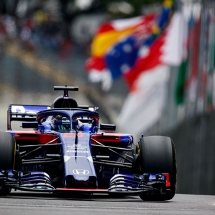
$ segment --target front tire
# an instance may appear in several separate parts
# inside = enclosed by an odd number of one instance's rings
[[[160,201],[169,200],[173,198],[175,194],[176,190],[176,162],[175,147],[173,142],[169,137],[161,136],[147,136],[149,137],[144,137],[140,139],[139,143],[139,152],[140,172],[141,174],[146,173],[169,173],[170,175],[170,182],[171,186],[167,193],[163,195],[156,194],[152,195],[144,193],[140,193],[140,198],[145,201]]]
[[[6,196],[10,194],[11,190],[12,189],[3,185],[1,186],[0,187],[0,196]]]

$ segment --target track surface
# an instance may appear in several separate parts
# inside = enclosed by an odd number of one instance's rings
[[[90,215],[93,214],[101,214],[105,215],[116,214],[159,214],[190,215],[194,214],[205,215],[215,215],[215,196],[193,195],[187,195],[177,194],[171,201],[161,202],[143,202],[138,196],[129,196],[120,198],[118,197],[114,198],[104,194],[102,195],[95,194],[90,196],[86,195],[55,196],[53,194],[41,193],[29,193],[21,191],[13,191],[9,196],[0,198],[0,214],[5,215],[34,215],[38,214],[42,215],[53,214],[51,215],[64,214],[64,215],[71,214],[83,215],[86,214]]]

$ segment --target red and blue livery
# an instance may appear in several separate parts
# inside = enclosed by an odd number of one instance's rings
[[[10,195],[11,189],[29,191],[37,191],[58,193],[69,192],[104,193],[118,195],[139,195],[141,199],[145,201],[156,200],[169,200],[174,197],[176,190],[176,157],[174,144],[170,137],[162,136],[146,136],[142,135],[139,140],[135,143],[132,134],[115,133],[116,127],[114,124],[106,124],[100,123],[99,118],[98,108],[84,105],[78,105],[77,101],[70,97],[68,91],[78,91],[78,87],[66,86],[55,86],[53,90],[63,90],[63,96],[57,98],[52,105],[29,105],[11,104],[8,109],[7,116],[7,128],[6,132],[0,132],[0,195]],[[22,128],[18,131],[12,129],[14,120],[21,123]]]

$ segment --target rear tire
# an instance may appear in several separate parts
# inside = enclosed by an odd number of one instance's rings
[[[0,132],[0,170],[5,170],[5,171],[14,169],[15,153],[15,141],[12,135],[8,133],[4,132]],[[4,180],[0,181],[0,196],[4,196],[8,195],[11,191],[11,188],[8,187],[4,185]]]
[[[146,173],[169,173],[170,175],[170,182],[171,186],[169,191],[165,195],[161,195],[157,194],[151,195],[144,193],[140,193],[140,198],[145,201],[160,201],[169,200],[173,198],[175,194],[176,190],[176,161],[175,148],[174,144],[170,138],[169,137],[161,136],[147,136],[149,137],[144,137],[140,139],[139,143],[139,152],[140,172],[141,174]]]

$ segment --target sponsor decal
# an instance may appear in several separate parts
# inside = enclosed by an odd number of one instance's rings
[[[89,174],[89,170],[79,169],[74,169],[73,172],[73,174],[78,175],[88,175]]]
[[[66,155],[64,155],[64,162],[67,162],[71,157]]]
[[[69,149],[86,149],[88,148],[84,145],[78,144],[75,144],[71,145],[67,145],[65,146]]]
[[[75,154],[75,152],[78,153],[88,153],[88,151],[86,150],[80,151],[79,149],[78,151],[74,150],[67,150],[68,153],[74,152]]]
[[[25,108],[22,106],[17,106],[15,105],[11,107],[11,112],[14,113],[24,114],[25,112]]]
[[[63,136],[63,138],[75,138],[76,134],[74,133],[65,133],[61,136]],[[83,133],[78,133],[78,138],[80,138],[84,137],[85,134]]]

